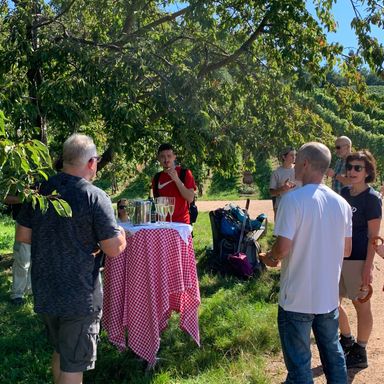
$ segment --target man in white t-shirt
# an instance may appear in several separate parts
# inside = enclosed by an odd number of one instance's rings
[[[289,192],[282,197],[279,207],[274,231],[277,238],[271,250],[262,259],[269,266],[277,266],[282,259],[280,286],[278,320],[279,331],[285,363],[288,371],[286,383],[312,383],[310,340],[311,329],[313,330],[321,358],[324,372],[328,382],[335,384],[347,384],[347,376],[344,355],[338,339],[338,317],[339,281],[343,258],[348,257],[351,251],[352,221],[352,213],[349,204],[340,196],[322,183],[323,177],[330,164],[331,154],[328,148],[321,143],[311,142],[302,146],[297,155],[295,167],[296,178],[302,181],[303,187]]]

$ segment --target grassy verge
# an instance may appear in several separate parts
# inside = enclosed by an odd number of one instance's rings
[[[120,353],[108,342],[106,333],[102,330],[96,369],[85,374],[84,383],[152,383],[156,384],[171,383],[221,384],[270,383],[271,381],[265,374],[266,357],[280,350],[276,322],[276,307],[278,274],[273,272],[265,273],[261,278],[244,281],[216,274],[204,267],[205,251],[212,243],[208,213],[201,212],[194,230],[194,242],[197,260],[201,294],[200,320],[201,348],[197,347],[191,339],[178,328],[178,314],[173,314],[168,327],[162,335],[161,346],[158,356],[160,360],[154,371],[146,372],[144,363],[140,361],[129,351]],[[0,334],[0,382],[4,384],[17,383],[51,383],[50,362],[51,350],[46,341],[44,330],[38,318],[33,311],[31,297],[25,306],[17,309],[9,304],[10,274],[11,258],[5,257],[0,262],[0,317],[1,321]]]
[[[4,215],[0,215],[0,254],[7,254],[12,252],[14,237],[15,227],[13,219],[12,219],[8,216]]]

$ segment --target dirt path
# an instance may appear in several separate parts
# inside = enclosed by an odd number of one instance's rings
[[[248,212],[252,219],[256,218],[259,214],[264,213],[267,215],[269,221],[273,222],[274,217],[273,213],[272,202],[271,200],[251,200]],[[207,211],[216,210],[214,209],[225,207],[223,206],[231,201],[201,201],[197,200],[196,204],[199,210],[203,212]],[[245,208],[246,200],[240,200],[238,201],[234,201],[232,202],[242,208]]]
[[[384,336],[383,332],[384,324],[384,294],[383,290],[384,280],[384,260],[376,255],[374,263],[375,268],[373,285],[374,293],[371,300],[374,322],[373,330],[367,347],[369,368],[362,370],[352,369],[348,370],[349,383],[358,384],[378,384],[384,382]],[[285,381],[286,371],[281,353],[270,361],[268,372],[271,379],[271,384],[279,384]],[[269,221],[273,223],[273,213],[271,200],[251,200],[249,212],[252,219],[261,213],[265,213]],[[312,346],[312,368],[315,384],[325,384],[326,380],[322,370],[318,352],[315,343]],[[196,201],[200,211],[209,211],[223,206],[227,203],[223,201]],[[351,324],[354,334],[356,334],[356,316],[352,304],[348,302],[344,302],[348,311],[351,315]],[[241,207],[245,207],[245,200],[234,202]],[[384,235],[384,223],[382,223],[381,234]]]

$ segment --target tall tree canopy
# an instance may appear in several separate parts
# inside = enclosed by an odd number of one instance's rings
[[[308,104],[305,92],[325,83],[327,71],[343,58],[342,73],[351,84],[358,84],[351,92],[362,89],[357,70],[364,59],[378,75],[383,73],[383,45],[369,34],[372,25],[383,26],[383,8],[380,2],[371,0],[350,0],[356,16],[352,23],[359,39],[360,49],[342,58],[343,46],[327,43],[325,31],[335,30],[337,26],[332,16],[333,0],[315,0],[317,18],[310,13],[304,0],[205,1],[193,0],[188,2],[127,0],[17,0],[1,2],[0,37],[0,107],[8,118],[7,128],[11,140],[38,139],[47,144],[54,155],[59,152],[63,139],[73,132],[79,131],[92,135],[103,152],[103,162],[110,162],[116,152],[131,160],[145,162],[152,158],[159,143],[166,140],[174,142],[188,165],[197,169],[197,165],[206,164],[211,167],[228,170],[235,166],[236,152],[247,158],[261,151],[267,154],[283,142],[300,142],[309,139],[331,140],[332,131],[328,125],[323,125]],[[337,95],[339,89],[330,86],[330,91]],[[350,97],[343,94],[340,100],[348,101]]]

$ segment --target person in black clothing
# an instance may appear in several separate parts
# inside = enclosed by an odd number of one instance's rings
[[[75,134],[66,139],[63,149],[63,165],[62,172],[53,176],[40,187],[41,195],[50,195],[54,190],[71,206],[72,217],[59,216],[51,204],[44,215],[39,209],[33,209],[31,204],[24,204],[17,218],[16,240],[31,244],[32,271],[31,275],[34,294],[34,311],[40,315],[46,326],[49,338],[54,348],[52,360],[52,369],[55,383],[82,384],[83,371],[93,369],[95,365],[103,296],[101,285],[99,248],[109,257],[117,256],[124,250],[126,243],[124,230],[117,225],[111,202],[106,193],[91,183],[96,174],[99,157],[92,139],[85,135]]]
[[[341,196],[345,198],[351,206],[353,214],[352,220],[353,224],[352,232],[352,252],[350,257],[343,262],[339,286],[340,300],[340,305],[339,309],[340,315],[339,323],[341,332],[340,341],[346,354],[346,362],[347,368],[364,368],[368,367],[366,348],[372,329],[373,321],[370,300],[365,301],[363,296],[369,291],[369,286],[372,282],[373,276],[373,262],[375,251],[371,240],[379,234],[382,212],[381,196],[367,183],[374,182],[376,174],[376,163],[370,151],[359,151],[346,156],[346,175],[351,185],[341,190]],[[342,305],[342,298],[351,299],[357,313],[357,339],[353,338],[347,314]]]

